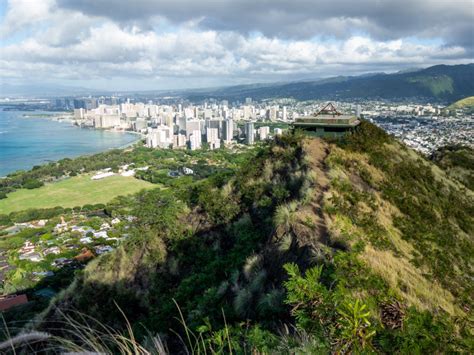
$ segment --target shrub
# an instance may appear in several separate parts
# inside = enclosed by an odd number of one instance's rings
[[[372,348],[371,341],[376,332],[369,319],[370,315],[366,305],[357,300],[354,302],[347,302],[338,307],[337,310],[339,317],[337,322],[338,334],[338,345],[340,353],[359,353],[368,348]]]
[[[287,297],[285,302],[293,307],[291,312],[296,320],[296,324],[299,329],[304,329],[308,331],[327,332],[327,326],[332,316],[331,306],[329,306],[330,296],[329,291],[319,282],[322,270],[322,266],[312,268],[307,270],[303,276],[295,263],[284,264],[284,268],[288,274],[289,278],[284,284],[287,291]]]
[[[33,189],[38,188],[44,185],[45,184],[41,181],[34,179],[28,179],[23,183],[23,187],[27,189]]]

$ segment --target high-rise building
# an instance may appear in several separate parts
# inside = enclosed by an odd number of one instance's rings
[[[146,119],[144,118],[137,118],[135,122],[134,123],[134,130],[137,132],[139,132],[145,129],[146,129],[148,124]]]
[[[262,140],[263,140],[267,139],[270,131],[270,128],[267,126],[262,126],[264,127],[260,127],[258,130],[259,139]]]
[[[199,130],[195,130],[191,132],[190,137],[189,135],[190,149],[193,150],[200,149],[202,141],[201,140],[201,131]]]
[[[98,103],[97,99],[93,98],[88,98],[90,99],[85,100],[85,108],[89,110],[90,110],[94,109],[98,107]]]
[[[361,106],[358,104],[356,107],[356,116],[360,118],[361,114]]]
[[[201,121],[197,120],[188,120],[190,121],[186,121],[186,136],[188,141],[190,136],[193,132],[194,131],[200,131],[201,133]]]
[[[78,99],[74,99],[73,102],[74,108],[77,109],[81,108],[85,109],[86,107],[86,102],[84,100]]]
[[[171,129],[167,126],[159,126],[158,128],[154,129],[147,135],[146,139],[146,143],[147,147],[154,148],[158,147],[161,148],[169,148],[173,143],[173,137]]]
[[[267,119],[269,119],[271,121],[275,121],[277,119],[278,107],[279,106],[271,106],[267,111]]]
[[[183,110],[184,112],[184,114],[185,118],[190,119],[194,118],[194,111],[191,107],[187,107]]]
[[[245,134],[246,138],[245,139],[246,143],[249,144],[249,145],[254,143],[254,123],[252,122],[248,122],[246,123],[245,124]]]
[[[204,119],[211,119],[212,117],[212,109],[208,108],[205,108],[203,111]]]
[[[77,108],[79,109],[74,109],[74,118],[79,119],[83,119],[85,116],[85,109],[83,108]]]
[[[186,145],[186,136],[183,134],[175,134],[173,137],[173,148],[178,148],[185,147]]]
[[[245,97],[245,103],[248,105],[252,103],[252,98],[251,97],[247,97],[246,99]]]
[[[177,117],[176,122],[179,128],[179,133],[184,134],[186,133],[186,118],[184,117]]]
[[[220,141],[219,137],[218,130],[217,128],[207,128],[206,131],[206,140],[209,145],[209,147],[211,150],[220,148]]]
[[[283,106],[282,111],[282,120],[285,121],[286,121],[288,117],[287,116],[287,107],[285,106]]]
[[[224,142],[229,143],[233,140],[234,125],[232,119],[227,119],[223,121],[223,138]]]
[[[246,120],[247,120],[253,116],[252,111],[252,106],[249,106],[247,105],[242,107],[243,115],[243,119]]]
[[[111,128],[122,125],[121,124],[120,116],[116,115],[99,115],[101,116],[96,116],[94,119],[94,127],[97,128],[103,128],[103,129],[107,128]]]
[[[158,115],[158,106],[156,105],[149,105],[146,110],[146,116],[153,118],[157,117]]]
[[[222,135],[222,120],[220,119],[211,119],[205,121],[205,127],[208,128],[215,128],[219,131],[218,132],[220,138]]]

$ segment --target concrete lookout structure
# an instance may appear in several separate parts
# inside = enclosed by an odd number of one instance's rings
[[[332,103],[329,103],[313,116],[301,117],[296,118],[292,126],[295,130],[296,128],[305,130],[310,135],[320,137],[337,138],[351,132],[360,124],[360,120],[356,116],[348,115],[344,115],[337,111],[337,110]]]

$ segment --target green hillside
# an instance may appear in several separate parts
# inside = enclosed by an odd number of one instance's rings
[[[293,354],[320,353],[472,353],[474,349],[471,321],[473,305],[474,193],[451,178],[441,168],[404,146],[375,126],[364,121],[357,132],[342,142],[308,138],[298,132],[280,137],[260,148],[231,175],[217,174],[175,189],[143,191],[127,202],[127,213],[137,217],[128,231],[130,235],[117,250],[93,260],[76,279],[29,328],[56,335],[42,340],[49,346],[76,351],[120,352],[141,353],[136,349],[152,349],[157,353],[214,353]],[[113,215],[121,215],[119,200],[110,208]],[[77,346],[73,347],[63,339],[71,339]]]
[[[447,172],[448,175],[452,178],[459,181],[472,191],[474,191],[474,149],[466,146],[448,146],[439,149],[433,153],[430,159]]]
[[[453,110],[462,109],[467,111],[468,112],[474,112],[474,96],[471,96],[457,101],[447,107],[448,110]]]
[[[436,97],[441,96],[445,94],[452,94],[454,91],[453,84],[453,80],[450,76],[446,75],[441,75],[439,76],[421,76],[417,77],[417,76],[408,79],[409,82],[417,84],[424,88],[428,89],[431,94]]]

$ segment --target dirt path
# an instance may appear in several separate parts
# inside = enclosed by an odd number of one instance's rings
[[[329,243],[329,235],[325,218],[323,211],[323,206],[324,194],[329,188],[329,184],[328,169],[326,165],[325,160],[329,153],[329,147],[327,143],[321,139],[317,138],[312,138],[305,141],[304,147],[308,161],[309,161],[310,169],[316,178],[316,185],[313,189],[313,196],[309,204],[300,210],[301,216],[304,220],[310,218],[312,223],[315,227],[314,233],[309,240],[305,241],[312,245],[315,241],[328,245]]]

